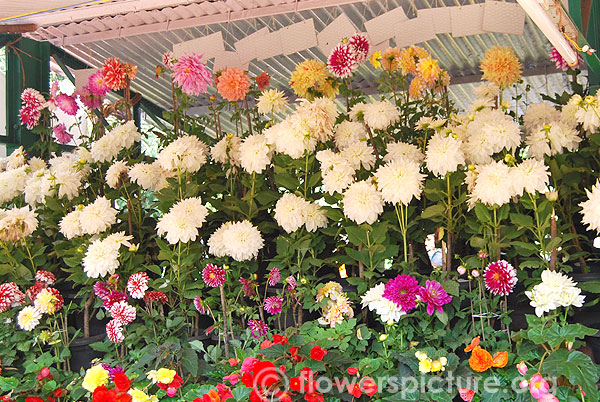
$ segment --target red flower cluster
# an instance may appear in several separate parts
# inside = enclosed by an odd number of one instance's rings
[[[225,385],[221,383],[217,383],[217,390],[212,389],[207,393],[204,394],[200,397],[193,399],[193,402],[222,402],[228,399],[233,398],[230,388]]]
[[[137,66],[127,63],[121,63],[120,58],[109,58],[102,67],[102,75],[107,86],[113,90],[117,90],[125,88],[127,80],[132,80],[135,78],[137,71]]]
[[[305,367],[299,371],[301,371],[301,375],[297,377],[290,378],[289,383],[289,388],[293,391],[303,393],[305,402],[323,402],[324,399],[322,393],[318,392],[318,385],[315,379],[317,373],[312,371],[309,367]]]
[[[358,367],[349,367],[347,371],[349,375],[356,375],[358,379],[354,381],[346,386],[347,390],[349,394],[356,398],[360,398],[363,393],[370,397],[378,392],[378,387],[376,383],[369,377],[365,377],[360,380],[360,375]],[[342,387],[338,385],[338,389],[342,390],[341,389]]]
[[[92,395],[92,402],[131,402],[131,397],[128,393],[131,385],[131,380],[123,373],[115,373],[113,378],[114,388],[109,389],[104,385],[98,386],[94,391]]]
[[[25,398],[25,402],[56,402],[56,399],[64,395],[65,392],[63,388],[57,388],[49,394],[47,396],[45,400],[43,398],[36,396],[29,396]],[[40,383],[45,382],[44,379],[49,381],[53,379],[53,377],[50,371],[49,367],[43,367],[37,375],[37,379]],[[7,394],[6,396],[0,397],[0,402],[10,402],[10,398]],[[40,387],[45,388],[46,384],[40,384]]]
[[[170,397],[173,397],[176,393],[177,389],[182,385],[182,378],[177,374],[175,374],[175,375],[172,382],[168,384],[164,384],[160,382],[156,383],[159,388],[164,390],[168,393],[166,394]]]

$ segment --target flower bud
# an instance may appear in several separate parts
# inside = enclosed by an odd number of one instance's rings
[[[572,350],[573,346],[574,343],[570,341],[567,341],[566,344],[566,348],[570,351]]]
[[[557,201],[558,197],[558,191],[549,191],[545,193],[545,195],[548,200],[548,201],[555,202]]]
[[[300,280],[301,284],[307,284],[307,282],[308,282],[306,278],[302,277]]]
[[[528,369],[527,365],[522,361],[520,361],[516,366],[519,373],[519,374],[524,375],[527,373]]]
[[[478,258],[481,259],[485,259],[489,257],[489,254],[484,251],[480,251],[478,254]]]
[[[388,320],[386,324],[389,326],[391,326],[395,325],[395,324],[394,320]]]
[[[478,278],[480,275],[479,271],[477,269],[473,269],[471,272],[471,274],[474,278]]]
[[[464,266],[460,265],[459,267],[458,265],[457,271],[459,274],[460,275],[464,275],[466,272],[466,268]]]
[[[387,341],[388,335],[386,334],[380,334],[379,339],[379,341],[384,342],[386,339]]]
[[[519,383],[519,387],[522,389],[529,387],[527,386],[529,385],[527,380],[523,380]]]

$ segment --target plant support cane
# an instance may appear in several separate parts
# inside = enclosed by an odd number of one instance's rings
[[[228,336],[227,313],[225,293],[223,285],[219,286],[222,308],[223,325],[223,329],[224,345],[226,358],[229,358],[230,354],[229,351]]]

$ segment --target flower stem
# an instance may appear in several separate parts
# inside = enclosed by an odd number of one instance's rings
[[[225,293],[223,285],[219,286],[220,291],[221,303],[222,307],[223,329],[224,345],[226,358],[229,358],[230,355],[229,350],[229,345],[227,319],[227,311]]]

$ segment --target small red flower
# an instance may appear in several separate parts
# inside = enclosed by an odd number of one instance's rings
[[[264,340],[260,345],[260,349],[265,349],[270,347],[273,346],[274,343],[268,340]]]
[[[54,397],[59,398],[63,395],[64,391],[63,388],[57,388],[53,393]]]
[[[348,393],[356,398],[360,398],[362,396],[362,392],[361,388],[359,384],[355,382],[355,383],[347,385]]]
[[[229,363],[231,367],[237,366],[239,363],[239,361],[238,360],[234,358],[230,358],[228,361],[228,363]]]
[[[268,387],[274,384],[279,381],[279,375],[277,370],[275,366],[272,362],[267,360],[268,361],[260,361],[255,364],[253,368],[253,375],[254,385],[264,387]]]
[[[303,387],[303,380],[299,377],[291,377],[289,381],[289,388],[293,390],[293,391],[300,392]]]
[[[275,344],[288,345],[289,343],[288,337],[275,334],[273,336],[273,343]]]
[[[114,376],[113,380],[115,385],[115,390],[120,393],[126,392],[129,391],[131,383],[130,379],[128,378],[126,374],[122,373],[116,373]]]
[[[292,402],[292,400],[291,396],[293,396],[294,395],[290,393],[285,391],[280,391],[275,395],[279,400],[281,402]]]
[[[371,378],[365,377],[361,382],[361,388],[364,393],[370,397],[379,391],[377,385]]]
[[[42,398],[31,396],[25,398],[25,402],[44,402]]]
[[[40,381],[46,378],[52,379],[53,378],[51,373],[50,372],[49,367],[43,367],[40,371],[38,375],[37,374],[37,379]]]
[[[305,394],[304,398],[306,402],[322,402],[325,400],[324,399],[321,393],[317,392],[311,392],[306,394]]]
[[[114,390],[109,390],[103,385],[97,387],[94,391],[92,395],[92,402],[116,402],[117,398],[117,395]]]
[[[327,354],[327,350],[326,350],[319,346],[315,346],[311,349],[310,354],[311,358],[318,361],[322,361],[323,359]]]
[[[261,75],[256,77],[256,81],[259,91],[263,91],[269,86],[271,77],[269,75],[266,71],[263,71]]]
[[[356,375],[360,376],[358,367],[349,367],[347,370],[348,374],[351,375]]]

